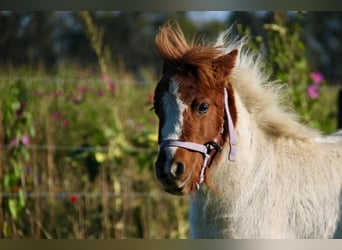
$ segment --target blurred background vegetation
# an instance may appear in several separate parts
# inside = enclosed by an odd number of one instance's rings
[[[238,35],[247,35],[255,52],[264,57],[266,69],[274,79],[286,84],[284,89],[289,96],[283,101],[301,115],[303,123],[327,133],[331,133],[341,126],[341,115],[337,105],[342,76],[342,13],[325,12],[101,12],[0,12],[0,238],[188,238],[188,197],[175,197],[163,192],[154,175],[154,163],[157,151],[157,120],[152,111],[153,91],[160,75],[161,62],[154,48],[154,38],[159,26],[168,20],[177,20],[189,38],[195,35],[204,39],[214,39],[218,33],[234,24],[232,32]]]

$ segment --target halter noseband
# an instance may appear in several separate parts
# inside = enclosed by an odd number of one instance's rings
[[[218,152],[223,148],[218,145],[215,139],[204,144],[200,144],[196,143],[177,140],[168,139],[166,140],[162,140],[160,144],[160,148],[169,147],[179,147],[187,149],[193,151],[201,153],[204,155],[204,159],[203,164],[201,170],[199,182],[196,183],[198,190],[200,184],[204,181],[205,175],[205,169],[207,168],[210,157],[210,153],[214,150]],[[236,138],[235,134],[234,127],[229,109],[228,96],[227,90],[228,89],[224,88],[224,109],[226,118],[228,125],[229,142],[230,146],[230,150],[228,158],[231,161],[235,161],[236,150],[235,148],[236,142]]]

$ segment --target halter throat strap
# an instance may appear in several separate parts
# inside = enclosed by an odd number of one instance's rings
[[[214,141],[210,141],[204,144],[170,139],[162,140],[160,144],[160,148],[169,147],[178,147],[201,153],[203,154],[204,158],[201,170],[199,182],[198,180],[197,184],[197,189],[199,189],[199,185],[204,181],[205,175],[205,171],[208,166],[209,158],[210,160],[212,150],[215,150],[217,152],[221,151],[222,147],[219,146],[216,141],[216,137],[212,140]],[[225,116],[227,124],[229,137],[230,151],[228,157],[229,161],[235,161],[236,151],[235,144],[236,146],[236,138],[234,128],[234,126],[231,115],[229,111],[229,107],[228,92],[226,88],[224,88],[224,106]]]

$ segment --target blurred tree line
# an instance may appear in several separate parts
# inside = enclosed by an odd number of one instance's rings
[[[2,11],[0,15],[0,64],[2,68],[25,66],[29,65],[31,68],[42,67],[48,71],[52,71],[65,64],[75,64],[81,66],[87,66],[97,64],[97,57],[87,36],[85,29],[85,22],[79,12],[20,12]],[[189,12],[149,12],[100,11],[96,12],[90,12],[93,22],[104,30],[102,43],[110,48],[110,57],[114,66],[123,66],[128,70],[134,73],[139,72],[139,67],[146,66],[158,72],[160,66],[160,62],[154,48],[154,38],[159,26],[171,18],[178,21],[187,34],[211,38],[221,31],[234,24],[240,24],[244,27],[248,27],[252,37],[260,36],[265,38],[264,23],[274,23],[275,13],[271,12],[227,12],[227,16],[221,20],[213,20],[199,23],[190,17]],[[288,12],[283,15],[287,22],[300,22],[303,28],[303,41],[307,48],[307,57],[313,70],[320,71],[332,82],[337,82],[342,79],[342,12],[306,12],[302,13]],[[261,48],[261,52],[267,56],[268,49],[266,38]]]

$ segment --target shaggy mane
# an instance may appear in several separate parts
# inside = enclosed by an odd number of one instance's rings
[[[231,35],[231,29],[221,33],[213,44],[201,44],[187,41],[178,24],[173,25],[169,23],[160,28],[159,32],[156,37],[156,47],[158,52],[164,61],[164,70],[176,72],[181,68],[188,68],[195,71],[200,79],[209,82],[215,82],[215,72],[212,67],[213,60],[220,56],[231,52],[237,49],[239,52],[236,63],[231,73],[228,77],[229,81],[240,97],[246,108],[253,117],[260,128],[270,135],[292,137],[296,139],[311,139],[314,137],[319,137],[320,133],[301,124],[298,120],[298,116],[294,113],[280,104],[284,97],[281,91],[285,85],[270,81],[268,76],[265,72],[261,58],[251,51],[248,46],[246,37],[233,39]]]
[[[220,35],[216,43],[226,48],[224,53],[228,53],[232,50],[239,49],[239,53],[236,65],[229,76],[229,81],[232,85],[234,89],[239,95],[246,108],[259,126],[266,134],[277,137],[280,136],[289,137],[295,139],[300,139],[309,140],[322,135],[319,132],[304,125],[299,122],[299,116],[289,107],[283,106],[282,101],[286,98],[284,90],[287,84],[281,84],[278,80],[271,81],[266,71],[261,57],[252,52],[248,47],[246,37],[241,40],[232,40],[228,31]]]
[[[166,64],[168,68],[167,71],[179,72],[188,70],[195,71],[199,79],[209,82],[214,82],[214,72],[212,66],[213,60],[222,54],[219,46],[201,44],[193,42],[188,42],[185,37],[178,24],[171,25],[173,24],[168,23],[160,28],[159,32],[156,37],[156,47],[158,52],[164,61],[164,71]]]

